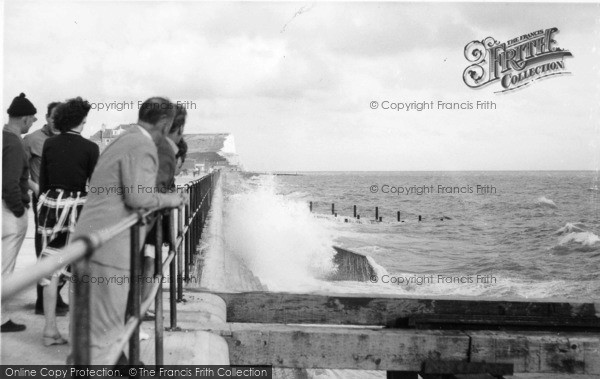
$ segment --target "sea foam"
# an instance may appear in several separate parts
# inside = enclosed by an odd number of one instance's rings
[[[554,231],[554,235],[559,235],[567,233],[576,232],[582,232],[586,231],[582,228],[585,226],[583,223],[567,223],[562,227],[555,232]]]
[[[536,201],[536,204],[540,206],[553,208],[557,208],[557,206],[553,200],[549,199],[544,196],[541,196],[543,197],[539,197]]]
[[[236,191],[230,193],[225,202],[224,213],[224,232],[227,248],[243,260],[245,264],[270,290],[293,291],[318,287],[315,282],[322,280],[336,270],[332,259],[335,253],[332,247],[334,243],[333,233],[329,230],[325,221],[314,218],[305,202],[278,194],[275,176],[261,175],[246,181],[241,181]]]
[[[599,242],[600,242],[600,238],[595,234],[591,232],[571,232],[563,237],[560,241],[558,245],[563,245],[567,244],[571,242],[578,243],[584,246],[591,246]]]

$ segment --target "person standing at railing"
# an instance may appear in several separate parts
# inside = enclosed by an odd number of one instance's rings
[[[186,142],[182,135],[182,137],[178,143],[177,142],[178,151],[176,155],[176,169],[175,176],[177,176],[181,173],[183,165],[185,161],[187,154],[188,146]]]
[[[175,114],[173,122],[168,134],[162,137],[157,144],[158,165],[157,182],[157,190],[162,193],[175,192],[175,178],[177,167],[177,162],[176,155],[178,152],[178,143],[182,139],[187,113],[186,109],[181,104],[177,104],[175,110]],[[144,253],[144,278],[151,278],[154,276],[156,240],[156,225],[153,220],[150,224],[151,228],[146,237]],[[163,230],[164,242],[170,244],[174,243],[170,235],[169,217],[163,217]],[[142,299],[144,299],[149,295],[153,285],[149,279],[143,282],[142,290]],[[145,316],[145,320],[153,320],[154,314],[149,310]],[[150,337],[140,329],[140,339],[146,339]]]
[[[78,96],[58,105],[54,113],[54,124],[60,134],[47,140],[43,146],[39,177],[40,195],[38,206],[38,231],[42,236],[43,249],[40,258],[42,260],[58,253],[68,243],[70,234],[74,232],[76,223],[87,196],[86,185],[94,170],[99,154],[99,146],[81,136],[91,105]],[[63,269],[39,281],[43,288],[43,301],[45,320],[45,326],[43,332],[43,341],[45,346],[65,344],[68,342],[59,334],[56,322],[57,294],[58,283],[61,278],[70,275],[64,267]]]
[[[21,135],[26,134],[37,119],[35,115],[37,110],[22,92],[18,97],[14,98],[8,110],[9,120],[3,130],[2,190],[2,250],[1,254],[2,268],[2,277],[5,278],[14,271],[17,257],[24,240],[27,229],[27,211],[30,202],[29,193],[29,174],[27,158]],[[1,332],[18,332],[26,329],[25,325],[12,322],[9,307],[9,301],[3,300],[1,314]]]
[[[37,205],[39,196],[39,176],[42,152],[45,141],[49,138],[59,134],[59,132],[54,126],[53,118],[56,108],[61,102],[52,102],[47,106],[46,125],[30,134],[26,135],[23,139],[28,158],[30,177],[30,186],[33,190],[32,199],[33,210],[35,226],[35,235],[34,239],[36,258],[40,256],[42,249],[42,236],[38,231]],[[37,297],[35,305],[35,314],[44,315],[43,300],[43,287],[38,284],[37,289]],[[63,300],[59,294],[57,297],[57,315],[65,315],[68,311],[68,306]],[[58,293],[66,281],[62,280],[59,285]]]
[[[178,194],[163,194],[155,191],[158,163],[156,143],[168,132],[172,124],[175,113],[174,105],[165,98],[155,97],[147,100],[141,105],[137,124],[130,127],[108,146],[100,157],[90,183],[90,193],[72,238],[82,237],[114,225],[125,218],[145,209],[178,207],[184,204],[185,196]],[[130,286],[130,266],[131,232],[128,228],[113,238],[107,241],[91,255],[89,262],[90,281],[89,287],[91,364],[112,364],[105,359],[114,345],[122,335],[124,331],[127,300]],[[71,336],[75,335],[73,316],[77,317],[78,310],[75,308],[71,313]],[[100,284],[91,281],[98,278],[114,278],[113,282]],[[140,233],[139,247],[142,247],[146,234],[143,227]],[[94,188],[113,188],[114,191],[93,191]],[[82,261],[75,265],[75,274],[81,270]],[[126,358],[123,353],[118,364],[127,364]],[[75,303],[71,290],[71,307]]]

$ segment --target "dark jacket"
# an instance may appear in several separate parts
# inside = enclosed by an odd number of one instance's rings
[[[161,138],[157,144],[158,163],[157,182],[157,187],[161,193],[166,193],[173,189],[174,183],[174,179],[176,168],[176,164],[175,153],[171,145],[168,140],[168,137],[165,136]]]
[[[39,178],[42,154],[44,143],[46,140],[54,135],[48,125],[44,125],[42,128],[32,133],[25,136],[23,140],[26,152],[28,156],[29,169],[31,178],[34,182],[39,184]]]
[[[41,162],[39,179],[40,195],[50,189],[61,189],[69,191],[76,191],[85,192],[87,180],[91,177],[99,157],[99,149],[98,145],[81,136],[77,133],[71,132],[67,132],[47,139],[43,146],[42,158]]]
[[[21,217],[29,206],[30,199],[28,193],[29,186],[28,183],[29,176],[27,155],[25,151],[21,137],[9,131],[3,130],[3,150],[2,173],[2,198],[5,202],[7,207],[11,210],[16,217]]]

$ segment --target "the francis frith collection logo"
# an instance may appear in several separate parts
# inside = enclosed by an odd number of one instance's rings
[[[467,60],[473,63],[464,70],[463,79],[466,85],[472,88],[479,88],[499,81],[502,88],[499,92],[510,91],[530,84],[537,80],[548,77],[567,74],[564,58],[573,56],[570,51],[558,47],[554,35],[558,32],[558,28],[550,28],[545,30],[541,29],[512,39],[502,44],[490,36],[480,41],[472,41],[465,46],[464,54]]]

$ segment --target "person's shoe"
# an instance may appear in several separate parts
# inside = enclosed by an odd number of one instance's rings
[[[140,341],[148,340],[150,337],[151,336],[147,333],[140,327],[139,330],[139,337]]]
[[[63,345],[68,343],[67,339],[66,341],[60,334],[58,335],[49,337],[44,335],[43,339],[43,343],[45,347],[48,347],[54,345]]]
[[[5,323],[1,325],[0,331],[3,333],[8,332],[17,332],[22,331],[26,329],[26,326],[22,324],[16,324],[10,320]]]
[[[145,315],[143,316],[142,321],[154,321],[156,317],[155,313],[151,311],[147,311]]]

